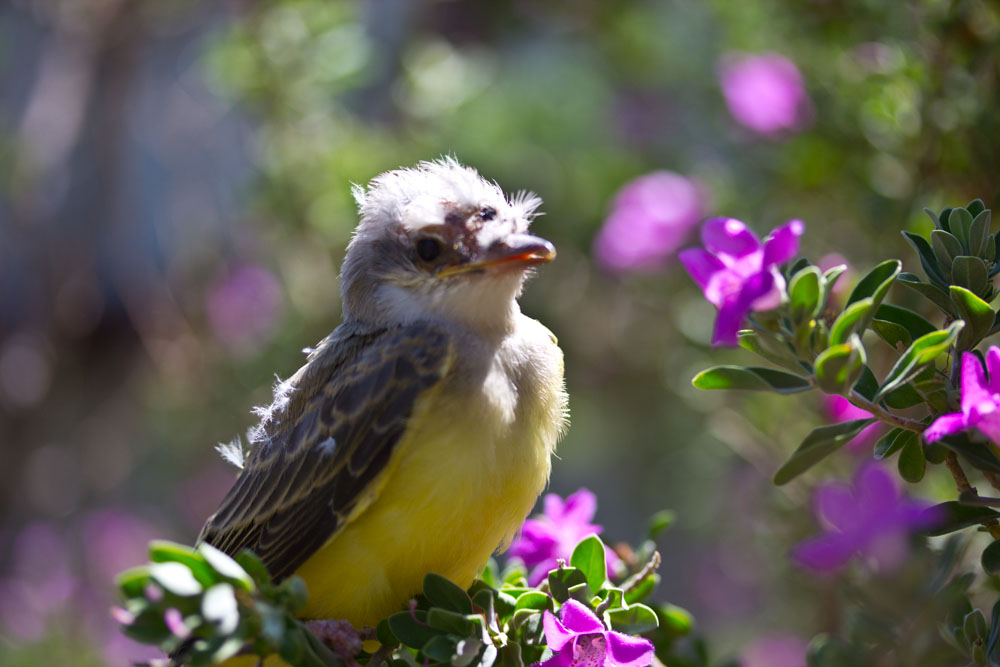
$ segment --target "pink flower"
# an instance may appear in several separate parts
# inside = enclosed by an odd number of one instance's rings
[[[570,598],[561,606],[561,622],[550,611],[544,611],[543,626],[548,648],[553,652],[552,657],[534,667],[646,667],[652,663],[654,648],[650,641],[607,630],[597,616],[583,604]]]
[[[828,395],[824,397],[824,408],[831,422],[836,423],[859,419],[871,418],[872,414],[855,406],[842,396]],[[861,450],[874,446],[882,430],[882,425],[879,421],[867,427],[851,440],[847,447],[853,450]]]
[[[803,222],[794,219],[772,231],[763,243],[739,220],[728,218],[713,218],[703,223],[702,238],[705,249],[687,249],[678,254],[680,260],[696,283],[701,287],[707,300],[719,309],[712,341],[714,345],[736,345],[738,332],[749,312],[772,310],[781,304],[786,282],[777,267],[794,256],[798,250],[798,239],[804,231]]]
[[[740,667],[804,667],[806,663],[807,641],[792,635],[775,634],[758,638],[751,643],[744,652],[740,663]]]
[[[638,178],[625,185],[617,194],[610,214],[594,241],[594,254],[599,263],[610,270],[619,272],[659,268],[680,246],[704,214],[703,192],[695,182],[678,174],[667,171],[657,171]]]
[[[819,519],[828,526],[824,533],[799,543],[791,552],[791,559],[802,567],[820,573],[831,572],[840,568],[857,554],[869,558],[878,570],[891,570],[900,564],[907,554],[909,533],[931,526],[937,518],[926,512],[926,504],[907,499],[897,488],[891,475],[874,463],[863,467],[856,473],[852,485],[828,484],[819,487],[814,496],[814,509]]]
[[[597,508],[596,497],[588,489],[582,488],[575,493],[567,497],[565,501],[556,494],[547,494],[544,499],[544,514],[539,517],[526,520],[519,535],[511,545],[510,556],[521,560],[530,571],[528,578],[530,585],[535,586],[545,579],[549,571],[558,567],[558,559],[569,560],[576,545],[584,538],[602,532],[602,527],[591,523]],[[617,563],[618,559],[611,550],[606,550],[606,559],[609,564]]]
[[[1000,348],[993,346],[987,351],[986,364],[989,374],[988,383],[978,358],[973,353],[964,352],[962,358],[961,393],[961,412],[943,415],[937,418],[924,432],[924,438],[929,443],[967,429],[976,429],[994,443],[1000,444]]]
[[[805,91],[801,74],[793,62],[775,52],[741,56],[730,54],[723,57],[718,69],[719,80],[728,109],[735,120],[749,129],[762,135],[775,137],[784,132],[802,129],[811,119],[812,105]]]
[[[209,322],[216,337],[236,353],[247,353],[255,351],[268,342],[279,318],[282,297],[280,285],[274,275],[260,267],[249,265],[239,268],[226,275],[213,286],[207,297],[206,306]]]

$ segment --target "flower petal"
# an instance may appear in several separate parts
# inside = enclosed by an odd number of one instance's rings
[[[894,482],[894,478],[880,466],[874,463],[869,463],[856,473],[854,481],[854,491],[860,515],[887,513],[893,511],[898,503],[900,493]]]
[[[678,258],[698,286],[704,291],[707,287],[712,276],[719,271],[725,270],[725,265],[715,256],[700,248],[692,248],[678,252]]]
[[[702,238],[705,248],[710,252],[717,255],[722,254],[737,258],[744,257],[760,250],[761,246],[760,242],[754,234],[746,226],[743,222],[735,219],[718,217],[707,220],[702,226]]]
[[[793,547],[789,555],[792,560],[802,567],[820,573],[832,572],[845,564],[853,555],[859,545],[853,537],[840,534],[825,534],[804,541]]]
[[[765,294],[771,289],[774,279],[770,272],[760,272],[746,280],[742,288],[735,298],[730,298],[721,306],[716,320],[712,343],[716,345],[736,346],[738,339],[737,335],[754,301]]]
[[[581,603],[573,599],[569,599],[562,605],[561,612],[561,617],[563,625],[574,634],[585,634],[606,631],[602,623],[594,614],[591,610]]]
[[[544,516],[556,523],[561,520],[564,512],[564,500],[557,494],[551,493],[544,496]]]
[[[764,241],[764,266],[781,265],[790,260],[798,251],[798,241],[804,230],[804,225],[801,220],[793,219],[772,231]]]
[[[988,383],[991,393],[1000,393],[1000,347],[995,346],[991,346],[987,352],[986,357],[986,365],[989,376]]]
[[[597,502],[596,497],[593,492],[585,488],[581,488],[576,492],[567,497],[565,501],[564,508],[563,521],[579,524],[588,524],[593,518],[596,512],[597,506]]]
[[[992,402],[993,398],[986,383],[983,369],[977,356],[971,353],[965,352],[962,357],[961,400],[962,411],[968,416],[977,404],[984,402]]]
[[[848,487],[841,484],[826,484],[817,489],[814,496],[814,502],[816,511],[819,516],[831,525],[841,531],[847,531],[858,518],[858,508],[856,500]]]
[[[579,633],[568,630],[559,620],[554,614],[547,610],[543,614],[543,628],[547,644],[554,652],[558,652]]]
[[[925,440],[929,443],[934,442],[948,435],[951,435],[966,429],[966,419],[962,412],[943,415],[935,420],[923,433]]]
[[[612,631],[606,634],[607,645],[605,661],[605,665],[612,667],[646,667],[651,664],[654,651],[653,644],[647,639],[629,636],[622,633]]]
[[[552,657],[547,660],[540,663],[537,663],[531,667],[574,667],[574,662],[572,652],[572,648],[569,647],[564,650],[553,654]]]
[[[975,428],[995,443],[1000,444],[1000,411],[995,406],[992,411],[982,414],[975,424]]]

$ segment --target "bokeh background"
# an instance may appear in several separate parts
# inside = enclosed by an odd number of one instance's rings
[[[336,273],[356,217],[349,187],[388,169],[451,153],[511,191],[531,189],[545,201],[534,229],[557,244],[560,258],[531,282],[521,303],[555,332],[566,355],[573,425],[561,447],[550,487],[563,495],[585,485],[599,496],[598,520],[610,541],[643,539],[647,517],[664,507],[677,511],[677,523],[658,540],[665,560],[659,597],[691,610],[716,659],[740,657],[745,665],[777,664],[774,651],[794,650],[819,631],[838,632],[837,581],[804,576],[787,563],[787,548],[817,528],[808,508],[809,488],[821,478],[846,478],[863,453],[844,452],[795,484],[775,490],[768,480],[810,427],[836,416],[817,394],[778,399],[695,392],[688,380],[707,365],[746,357],[707,346],[714,312],[673,259],[676,249],[696,242],[698,221],[713,214],[742,218],[761,234],[793,217],[806,221],[803,254],[832,264],[845,260],[860,274],[889,255],[917,268],[897,230],[929,227],[920,208],[1000,200],[1000,9],[985,0],[833,0],[486,2],[391,0],[10,0],[0,5],[0,664],[118,665],[150,653],[119,638],[107,614],[113,574],[145,560],[145,544],[154,536],[190,542],[235,476],[212,448],[247,430],[252,406],[267,402],[275,374],[286,378],[304,361],[300,350],[324,337],[340,320]],[[950,485],[934,474],[911,492],[929,498]]]

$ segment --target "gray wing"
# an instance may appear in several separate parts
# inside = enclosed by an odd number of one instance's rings
[[[213,516],[208,519],[199,538],[232,555],[249,548],[261,558],[276,581],[287,577],[345,525],[359,506],[359,500],[374,490],[404,432],[418,396],[441,381],[452,360],[451,338],[444,329],[429,323],[416,323],[400,327],[331,338],[312,355],[309,362],[288,383],[292,385],[283,408],[263,421],[255,438],[259,442],[244,465],[244,470]]]

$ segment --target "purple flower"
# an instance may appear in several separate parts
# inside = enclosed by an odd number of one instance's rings
[[[619,272],[659,268],[683,243],[691,230],[703,216],[704,196],[699,186],[693,181],[678,174],[666,171],[658,171],[640,177],[625,185],[617,194],[610,214],[594,241],[594,254],[599,263],[609,270]]]
[[[891,475],[876,464],[868,464],[856,473],[852,486],[841,484],[827,484],[819,487],[814,496],[814,508],[817,515],[828,527],[825,533],[799,543],[791,552],[791,558],[801,567],[821,573],[837,570],[858,554],[870,559],[878,570],[890,570],[899,565],[907,554],[909,533],[931,526],[937,518],[927,513],[925,504],[907,499],[897,488]]]
[[[548,648],[553,652],[552,657],[534,667],[646,667],[652,663],[654,648],[650,641],[607,630],[597,616],[583,604],[570,598],[561,606],[561,621],[549,611],[544,611],[543,626]]]
[[[865,419],[873,417],[871,413],[855,406],[842,396],[828,395],[824,397],[824,408],[831,421],[836,423],[858,419]],[[882,425],[879,421],[867,427],[851,440],[848,446],[851,450],[859,451],[874,445],[882,430]]]
[[[213,286],[206,300],[206,307],[210,325],[216,337],[230,349],[238,354],[252,353],[268,342],[280,315],[282,295],[280,286],[273,274],[257,266],[248,265],[239,268],[225,276]]]
[[[761,637],[753,641],[744,652],[740,663],[741,667],[803,667],[806,663],[806,656],[808,645],[806,641],[794,635],[776,634]]]
[[[781,304],[786,282],[777,267],[792,258],[798,250],[798,239],[804,231],[804,224],[798,220],[792,220],[772,231],[762,244],[743,222],[730,218],[713,218],[703,223],[702,238],[705,249],[688,249],[679,253],[679,259],[710,302],[719,309],[713,337],[713,345],[737,345],[737,334],[749,312],[772,310]]]
[[[987,351],[986,364],[989,374],[989,382],[985,378],[983,369],[976,355],[966,352],[962,357],[961,396],[961,412],[943,415],[937,418],[924,432],[924,438],[929,443],[958,432],[974,428],[995,443],[1000,444],[1000,348],[993,346]]]
[[[751,130],[765,136],[775,137],[784,132],[802,129],[812,118],[812,105],[805,91],[801,74],[793,62],[775,52],[741,56],[730,54],[724,56],[719,65],[718,72],[721,87],[728,109],[736,121]]]
[[[558,567],[558,559],[569,560],[576,545],[587,536],[601,533],[602,527],[591,522],[596,512],[596,496],[587,489],[582,488],[575,493],[567,497],[565,501],[556,494],[547,494],[544,499],[544,514],[538,518],[528,519],[524,522],[521,533],[511,545],[510,556],[521,560],[530,571],[528,576],[529,584],[534,586],[544,580],[549,571]],[[606,548],[606,561],[610,564],[618,563],[618,557]]]

